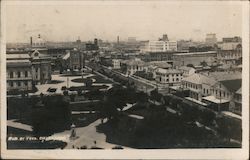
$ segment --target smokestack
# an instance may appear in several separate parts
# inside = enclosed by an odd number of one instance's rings
[[[98,43],[98,39],[96,37],[94,40],[94,43],[97,47]]]
[[[33,43],[32,41],[32,37],[30,37],[30,43],[31,47]]]
[[[119,44],[119,36],[117,36],[117,44]]]

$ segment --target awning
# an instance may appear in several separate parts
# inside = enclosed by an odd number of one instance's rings
[[[217,104],[220,104],[229,102],[231,100],[221,99],[223,98],[219,99],[215,98],[217,97],[211,96],[206,96],[208,97],[203,97],[203,99]]]

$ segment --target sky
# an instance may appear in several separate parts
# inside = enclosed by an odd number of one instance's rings
[[[164,34],[168,34],[170,40],[188,39],[199,40],[204,40],[207,33],[216,33],[219,40],[223,37],[237,36],[241,36],[242,28],[242,6],[225,2],[217,4],[209,3],[210,4],[194,3],[170,3],[159,1],[149,3],[145,2],[131,3],[108,3],[104,1],[99,1],[93,4],[82,1],[80,4],[55,5],[49,4],[45,5],[44,3],[29,5],[16,5],[12,4],[6,6],[6,42],[29,42],[29,37],[35,37],[39,34],[47,41],[76,41],[79,36],[82,41],[92,40],[95,38],[111,41],[116,41],[118,34],[121,40],[127,40],[128,37],[136,37],[137,40],[156,40]]]

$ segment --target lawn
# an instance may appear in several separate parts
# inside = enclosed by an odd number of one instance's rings
[[[68,77],[81,76],[85,76],[90,74],[88,73],[84,73],[82,74],[62,74],[59,76],[64,77]]]
[[[89,87],[83,86],[73,86],[69,88],[70,91],[74,91],[85,90],[90,90],[91,89],[92,90],[105,89],[109,87],[107,85],[103,85],[101,86],[93,86]]]
[[[90,78],[94,78],[96,80],[95,83],[114,83],[108,79],[106,79],[100,76],[101,75],[97,75]]]
[[[98,75],[94,76],[92,76],[91,79],[95,79],[96,81],[93,83],[113,83],[113,82]],[[76,78],[70,81],[78,83],[84,83],[86,80],[86,78]]]

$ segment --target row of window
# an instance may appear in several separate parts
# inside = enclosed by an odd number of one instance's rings
[[[157,73],[157,74],[165,77],[169,77],[171,75],[172,77],[177,76],[178,77],[179,76],[183,76],[183,74],[166,74]]]
[[[200,88],[198,85],[190,83],[185,83],[186,88],[191,88],[196,89]]]
[[[217,96],[224,98],[229,98],[230,94],[230,93],[223,91],[215,89],[212,89],[212,93],[216,95]]]
[[[21,72],[19,70],[16,74],[18,78],[21,78]],[[14,78],[14,73],[16,73],[11,71],[10,74],[10,78]],[[28,71],[24,71],[24,77],[28,77]]]
[[[17,86],[19,87],[24,86],[28,86],[28,82],[26,81],[23,82],[19,81],[17,82],[8,82],[9,86],[14,87],[15,83],[16,85]],[[22,84],[23,84],[23,85],[22,86]]]
[[[173,78],[172,81],[173,82],[178,82],[183,78],[178,79],[180,78],[175,78],[177,79]],[[169,82],[169,79],[165,79],[165,80],[160,77],[160,79],[159,77],[160,82],[166,81],[164,82]]]

